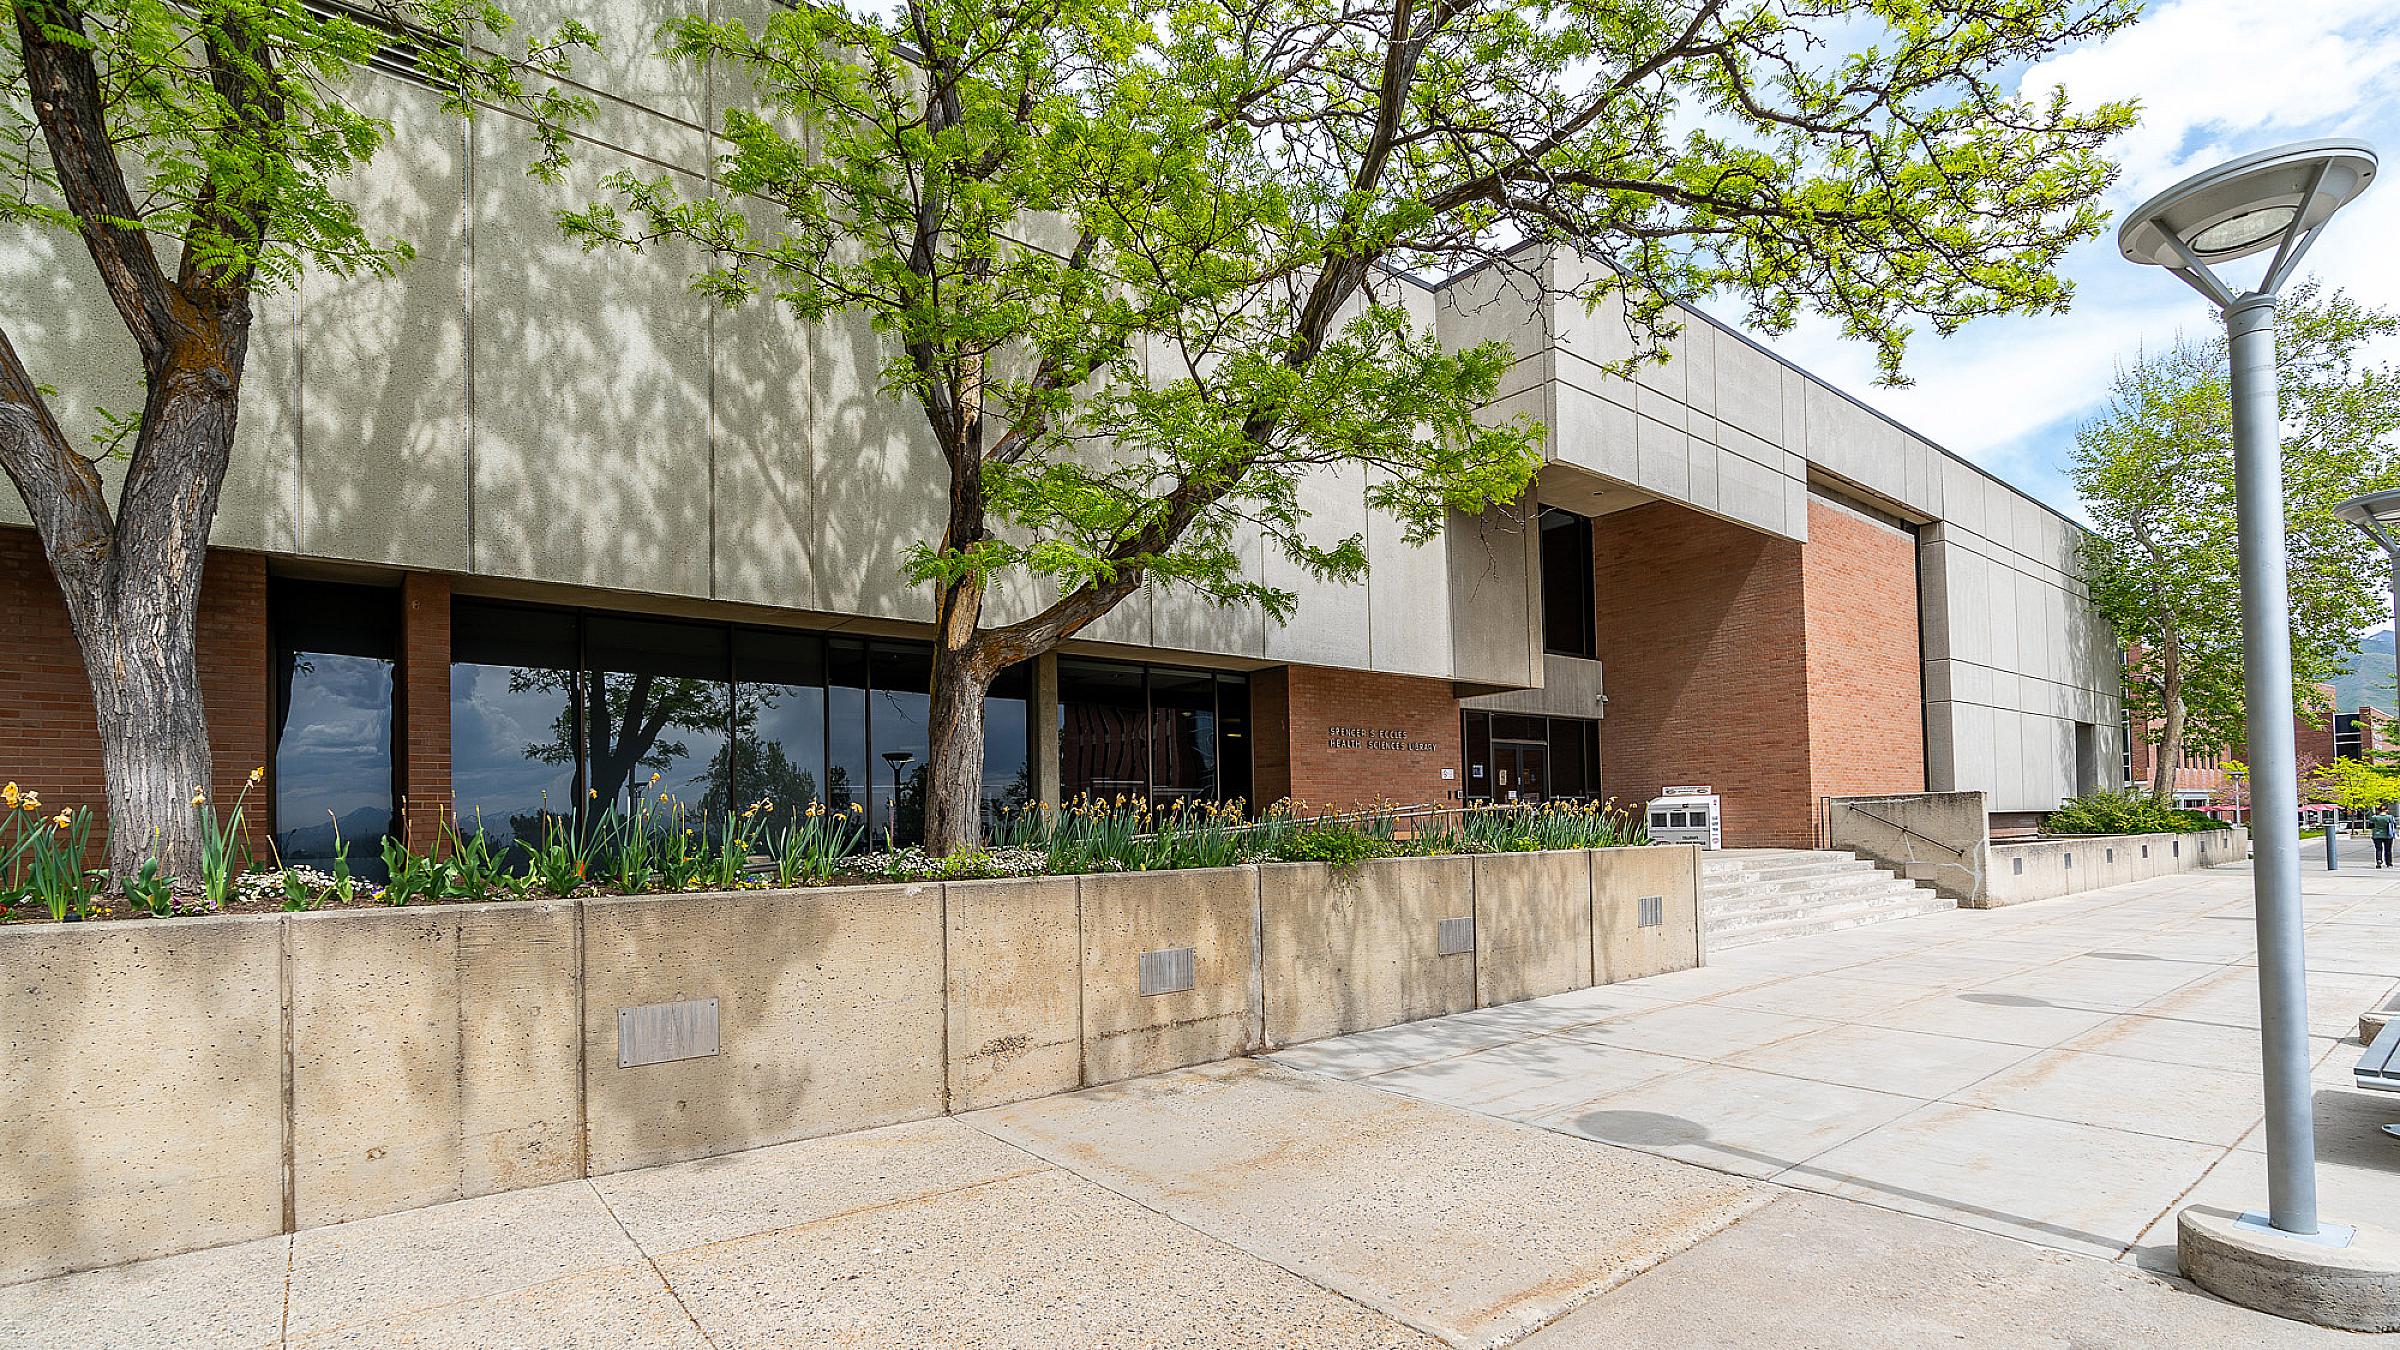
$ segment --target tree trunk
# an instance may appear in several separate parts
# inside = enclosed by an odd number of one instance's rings
[[[972,651],[955,652],[937,648],[928,725],[924,849],[937,857],[976,847],[982,843],[981,785],[984,763],[985,696],[994,673],[984,669]]]
[[[2166,674],[2162,686],[2163,724],[2162,733],[2155,750],[2151,788],[2152,796],[2161,801],[2171,800],[2184,756],[2184,745],[2187,717],[2178,660],[2170,653],[2166,658]]]
[[[214,797],[205,713],[197,679],[194,624],[199,578],[143,570],[122,572],[113,589],[68,602],[92,690],[104,770],[108,812],[106,863],[119,883],[137,874],[145,858],[156,858],[164,875],[196,883],[200,879],[203,830],[191,796],[204,792]],[[219,815],[229,823],[232,802],[219,802]],[[266,811],[264,800],[252,799],[247,810]]]
[[[119,885],[155,857],[163,875],[194,884],[200,880],[203,830],[192,796],[213,793],[210,745],[196,662],[196,624],[207,542],[234,434],[240,347],[238,337],[229,361],[195,352],[154,381],[112,533],[101,538],[55,529],[40,531],[62,593],[92,691],[108,798],[107,863]],[[256,793],[245,804],[252,821],[264,822],[272,808]],[[229,825],[233,802],[217,802],[221,823]]]

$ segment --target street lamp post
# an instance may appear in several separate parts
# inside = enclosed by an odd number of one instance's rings
[[[2178,183],[2127,216],[2117,236],[2121,254],[2132,263],[2164,266],[2219,306],[2229,337],[2245,667],[2245,688],[2266,1109],[2270,1227],[2288,1235],[2318,1235],[2312,1095],[2307,1021],[2287,573],[2275,341],[2276,296],[2336,210],[2364,190],[2377,168],[2373,149],[2356,141],[2320,139],[2248,155]],[[2270,250],[2274,252],[2260,285],[2244,293],[2230,288],[2211,267]]]
[[[2389,489],[2356,496],[2336,506],[2335,513],[2359,528],[2385,552],[2392,565],[2392,590],[2394,621],[2395,712],[2400,714],[2400,489]]]

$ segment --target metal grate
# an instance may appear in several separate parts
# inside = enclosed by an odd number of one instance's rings
[[[2064,854],[2063,865],[2063,870],[2071,870],[2074,862],[2074,855],[2070,852]]]
[[[1472,915],[1440,919],[1437,926],[1437,954],[1441,956],[1468,954],[1475,950],[1475,927]]]
[[[1663,926],[1663,896],[1641,896],[1638,901],[1638,926],[1643,927]]]
[[[619,1050],[618,1067],[623,1068],[717,1055],[720,1051],[718,999],[711,998],[618,1009]]]
[[[2150,855],[2150,846],[2146,844],[2141,846],[2141,852],[2140,856],[2146,860]]]
[[[2180,857],[2180,840],[2171,842],[2172,856]]]
[[[2112,847],[2104,851],[2105,855],[2104,862],[2113,863],[2114,859],[2114,851]]]
[[[1138,990],[1143,997],[1192,990],[1196,984],[1196,950],[1189,946],[1142,952],[1139,957]]]
[[[2012,858],[2012,874],[2021,875],[2024,867],[2024,860],[2022,857]]]

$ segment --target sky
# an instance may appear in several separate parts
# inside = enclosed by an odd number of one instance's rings
[[[2122,173],[2105,203],[2119,215],[2176,180],[2234,156],[2285,142],[2329,136],[2361,137],[2400,163],[2400,4],[2392,0],[2153,0],[2140,23],[2025,71],[2027,93],[2063,85],[2078,107],[2113,99],[2139,100],[2140,124],[2114,144]],[[2062,270],[2077,286],[2072,311],[2060,317],[1978,319],[1947,340],[1923,328],[1911,342],[1904,389],[1877,388],[1871,349],[1843,339],[1831,323],[1809,318],[1770,344],[1783,355],[1946,447],[2080,519],[2064,464],[2077,427],[2101,411],[2115,365],[2122,357],[2215,332],[2217,320],[2205,301],[2161,269],[2131,266],[2115,253],[2113,217],[2105,233],[2068,254]],[[2400,306],[2400,174],[2343,210],[2315,245],[2304,271],[2374,304]]]

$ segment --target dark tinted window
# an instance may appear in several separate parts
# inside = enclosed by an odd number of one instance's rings
[[[815,636],[739,629],[734,633],[736,768],[739,795],[745,803],[767,799],[773,819],[780,825],[825,797],[826,704],[824,643]]]
[[[826,794],[829,809],[846,809],[854,803],[864,805],[869,778],[867,754],[867,657],[864,643],[838,640],[827,643],[827,737],[829,757]]]
[[[931,660],[927,649],[876,644],[870,648],[870,693],[868,723],[872,761],[868,814],[874,839],[881,842],[887,829],[903,844],[922,839],[928,748],[927,721],[930,704]]]
[[[1587,658],[1596,656],[1596,617],[1593,572],[1593,537],[1590,519],[1546,506],[1540,513],[1540,554],[1543,589],[1543,625],[1545,650],[1564,655]]]
[[[1150,676],[1153,802],[1214,800],[1216,793],[1216,750],[1215,681],[1209,673],[1154,669]]]
[[[1255,807],[1250,716],[1250,690],[1246,676],[1220,675],[1217,679],[1219,743],[1217,766],[1220,795],[1227,801],[1240,801]]]
[[[544,815],[573,814],[579,739],[576,718],[578,631],[574,614],[460,601],[454,608],[451,708],[453,789],[460,829],[483,828],[497,846],[518,838],[538,840]]]
[[[731,805],[730,691],[726,630],[720,626],[595,616],[586,620],[584,642],[590,678],[584,682],[584,731],[587,747],[587,794],[626,809],[637,795],[666,795],[707,823],[720,819]]]
[[[1063,796],[1070,800],[1087,794],[1096,798],[1143,797],[1149,789],[1149,739],[1142,667],[1061,659],[1058,663],[1061,777]]]
[[[287,863],[328,867],[338,838],[347,842],[353,873],[380,880],[379,841],[393,826],[395,804],[395,701],[398,613],[396,592],[382,588],[280,580],[271,583],[269,598],[277,685],[273,801],[271,809],[278,852]]]
[[[993,682],[985,700],[984,763],[982,780],[983,822],[988,831],[1001,810],[1020,810],[1032,802],[1029,712],[1031,688],[1030,672],[1022,665],[1004,670]]]

